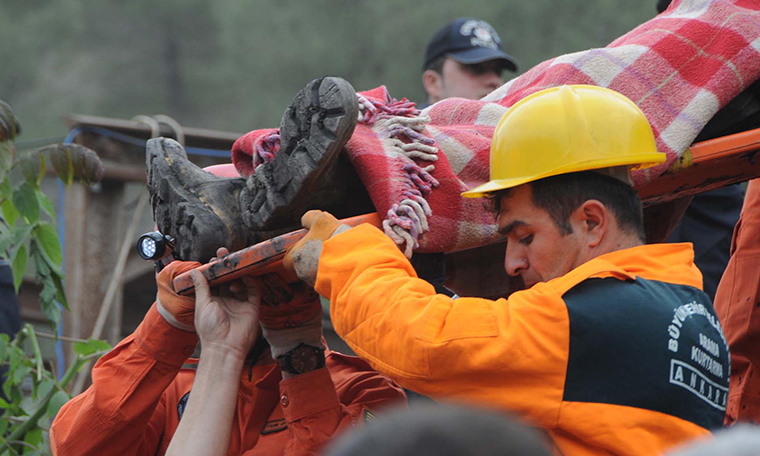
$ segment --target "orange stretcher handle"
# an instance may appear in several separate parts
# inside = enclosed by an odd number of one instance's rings
[[[287,279],[292,279],[282,267],[282,260],[287,250],[294,245],[306,235],[307,229],[296,230],[232,253],[196,268],[203,273],[208,283],[212,286],[227,282],[247,275],[252,276],[258,276],[270,273],[276,273]],[[352,226],[356,226],[367,223],[380,228],[383,221],[377,213],[371,213],[341,220],[342,223]],[[190,295],[194,293],[194,286],[188,271],[176,277],[173,282],[173,286],[176,292],[183,295]]]

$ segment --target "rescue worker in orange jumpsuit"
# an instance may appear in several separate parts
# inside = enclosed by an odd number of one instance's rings
[[[325,212],[309,211],[301,220],[310,233],[289,252],[284,263],[331,302],[332,321],[337,332],[368,363],[405,387],[436,398],[451,398],[514,412],[533,425],[545,429],[559,452],[565,455],[654,455],[722,426],[727,402],[730,368],[728,346],[710,300],[702,289],[702,275],[694,264],[692,244],[644,244],[641,202],[630,184],[630,169],[664,162],[646,117],[631,100],[609,89],[590,86],[561,86],[540,91],[511,106],[495,129],[491,150],[491,181],[463,194],[467,197],[489,196],[496,209],[498,230],[507,238],[505,268],[508,274],[522,278],[526,288],[505,299],[458,298],[436,295],[431,285],[417,278],[408,260],[381,231],[366,224],[350,229]]]
[[[760,424],[760,353],[760,180],[749,181],[740,219],[735,228],[732,243],[730,260],[716,292],[715,307],[722,322],[732,351],[731,389],[729,394],[726,424],[732,424],[738,421]]]
[[[62,407],[51,428],[51,445],[54,456],[113,455],[304,455],[317,454],[324,443],[338,433],[371,419],[379,408],[406,402],[403,390],[360,359],[326,350],[321,337],[321,305],[315,292],[304,286],[279,283],[274,288],[249,280],[229,286],[224,295],[211,297],[203,275],[195,274],[196,297],[176,295],[172,287],[174,277],[200,265],[196,262],[173,262],[157,275],[158,298],[136,331],[99,360],[92,371],[93,386]],[[273,301],[266,293],[274,289],[295,295],[288,303]],[[202,349],[200,360],[189,360],[200,338]],[[229,252],[219,249],[218,257]],[[267,278],[269,284],[279,279]]]

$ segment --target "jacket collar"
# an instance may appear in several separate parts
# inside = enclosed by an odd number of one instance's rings
[[[624,271],[632,277],[641,277],[645,279],[692,286],[701,290],[703,289],[703,281],[702,274],[694,263],[694,251],[691,243],[663,243],[661,244],[648,244],[612,252],[600,256],[590,261],[602,261],[607,262]]]

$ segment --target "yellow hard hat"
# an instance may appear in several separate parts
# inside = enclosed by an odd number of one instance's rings
[[[666,155],[657,151],[652,129],[644,113],[627,97],[610,89],[586,85],[564,85],[537,92],[521,100],[508,109],[497,125],[493,136],[490,155],[490,181],[462,194],[466,197],[480,197],[499,190],[510,188],[551,176],[576,172],[626,166],[636,170],[665,162]]]

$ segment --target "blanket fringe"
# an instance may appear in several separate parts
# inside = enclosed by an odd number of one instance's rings
[[[411,259],[414,249],[419,247],[419,237],[429,230],[428,217],[432,216],[432,212],[425,198],[440,183],[430,174],[435,170],[435,165],[419,166],[418,161],[434,162],[439,159],[435,140],[425,135],[425,129],[430,120],[430,116],[421,116],[414,103],[404,99],[399,101],[389,97],[385,103],[357,94],[360,112],[359,122],[371,125],[378,135],[387,154],[401,156],[403,165],[399,172],[404,187],[400,199],[387,212],[383,225],[384,233],[400,246],[404,246],[404,255]]]
[[[254,169],[262,164],[271,162],[278,151],[280,147],[280,137],[278,129],[273,129],[270,133],[259,136],[255,141],[254,146],[253,163]]]
[[[398,100],[389,96],[385,101],[380,101],[357,94],[357,98],[359,106],[359,122],[374,125],[375,121],[383,115],[388,116],[415,117],[419,115],[420,111],[415,107],[415,103],[406,99]]]

